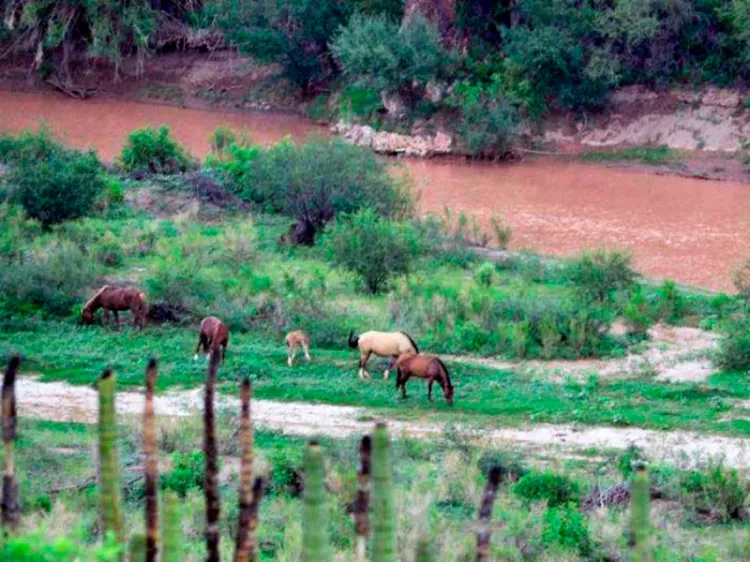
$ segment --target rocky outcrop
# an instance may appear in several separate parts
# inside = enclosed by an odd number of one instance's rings
[[[743,96],[739,91],[712,87],[697,91],[654,92],[641,87],[628,87],[613,93],[610,98],[612,111],[608,114],[574,124],[566,117],[551,120],[544,135],[544,140],[555,144],[572,143],[595,147],[608,147],[650,145],[663,145],[676,150],[699,150],[734,153],[744,149],[745,140],[750,138],[750,111],[743,107]]]
[[[453,152],[454,145],[452,136],[443,131],[439,131],[434,135],[408,135],[384,131],[378,131],[367,125],[350,125],[343,122],[339,122],[331,128],[331,131],[342,136],[349,141],[356,145],[370,148],[376,152],[386,154],[402,154],[408,156],[426,157],[431,156],[449,154]]]

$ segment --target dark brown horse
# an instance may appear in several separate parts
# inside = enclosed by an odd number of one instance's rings
[[[406,383],[411,377],[415,377],[428,380],[428,399],[432,401],[432,387],[435,380],[439,384],[448,403],[453,405],[454,391],[448,370],[442,360],[435,356],[415,354],[408,352],[399,356],[396,363],[397,373],[397,383],[396,388],[402,388],[402,398],[406,398]]]
[[[229,339],[229,327],[218,318],[213,316],[208,316],[201,321],[200,328],[200,333],[198,342],[195,353],[194,360],[198,360],[198,353],[202,350],[209,358],[212,351],[219,348],[221,352],[221,360],[224,360]]]
[[[109,312],[113,313],[115,321],[115,327],[119,329],[119,317],[118,312],[130,310],[133,316],[133,325],[141,328],[145,327],[148,308],[145,294],[136,288],[123,288],[105,285],[85,304],[82,310],[82,322],[90,325],[94,319],[94,313],[102,307],[104,320],[109,323]]]

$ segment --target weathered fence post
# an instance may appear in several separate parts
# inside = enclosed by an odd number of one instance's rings
[[[10,358],[3,378],[2,391],[2,410],[4,453],[4,465],[1,508],[2,523],[7,529],[14,530],[19,523],[20,509],[18,497],[18,487],[15,477],[15,442],[17,435],[17,423],[15,385],[16,376],[20,363],[20,358],[17,354]]]
[[[158,551],[159,519],[158,508],[158,464],[157,439],[155,421],[154,396],[155,384],[158,370],[156,360],[151,358],[146,369],[145,388],[144,423],[143,428],[145,461],[144,459],[145,485],[145,507],[146,527],[145,562],[156,562]]]
[[[205,388],[204,413],[204,443],[205,469],[204,492],[206,508],[206,534],[207,562],[219,562],[220,558],[219,544],[220,538],[219,532],[220,502],[218,491],[218,456],[215,429],[215,419],[214,402],[217,372],[221,356],[220,350],[214,349],[211,354]]]

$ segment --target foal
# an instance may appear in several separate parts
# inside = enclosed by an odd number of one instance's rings
[[[200,328],[200,334],[194,357],[194,361],[198,359],[198,353],[202,350],[209,358],[213,350],[220,349],[221,355],[221,360],[223,363],[229,339],[229,330],[227,325],[222,322],[219,318],[212,316],[208,316],[201,321]]]
[[[303,349],[305,358],[309,362],[311,359],[309,353],[310,338],[303,330],[288,332],[285,339],[288,350],[288,366],[292,367],[296,354],[298,346]]]
[[[400,355],[396,363],[397,373],[397,389],[400,387],[402,391],[402,398],[406,398],[406,383],[412,376],[428,380],[428,399],[432,402],[432,387],[435,380],[439,384],[448,403],[453,406],[454,391],[447,368],[441,359],[435,356],[423,355],[408,353]]]
[[[133,317],[133,325],[141,328],[145,327],[148,308],[145,294],[136,288],[122,288],[105,284],[82,308],[82,322],[88,324],[93,323],[94,313],[102,307],[104,320],[108,323],[110,311],[114,314],[115,327],[119,329],[119,316],[117,312],[131,310]]]

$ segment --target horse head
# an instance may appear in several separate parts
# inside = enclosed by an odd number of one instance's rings
[[[88,325],[93,324],[94,320],[94,315],[91,309],[84,307],[81,312],[81,318],[79,323],[82,325]]]

